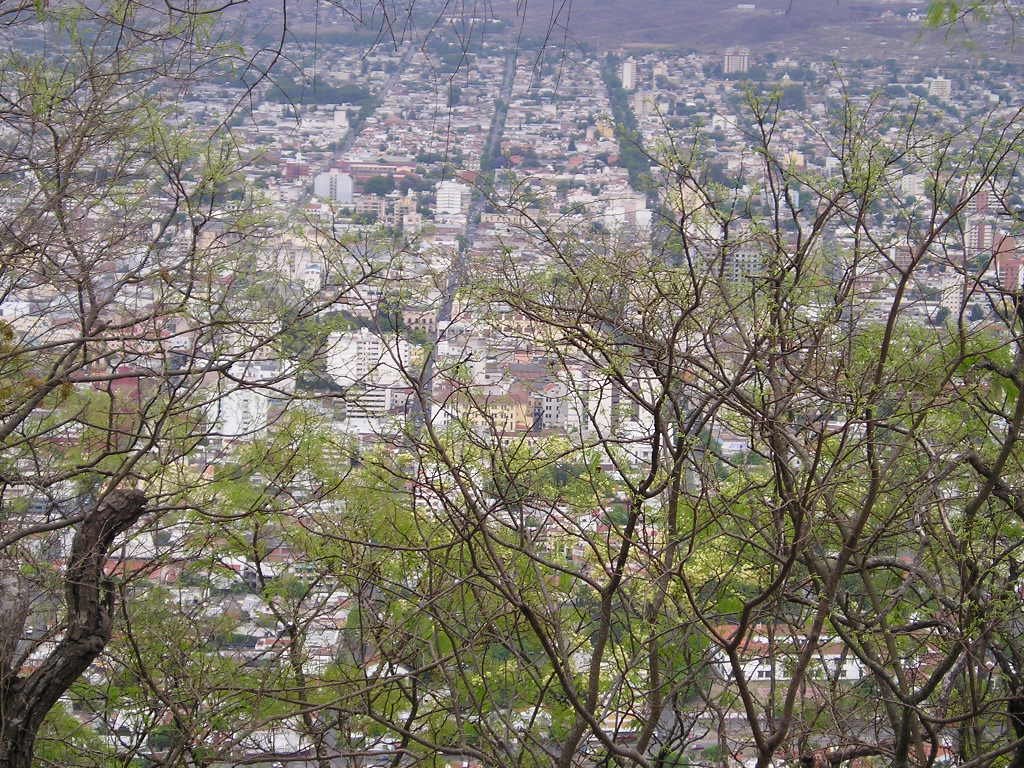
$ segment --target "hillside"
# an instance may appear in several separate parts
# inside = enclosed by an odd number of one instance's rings
[[[520,24],[525,35],[549,35],[554,39],[600,47],[673,47],[709,53],[740,45],[765,52],[796,54],[827,54],[843,59],[891,51],[893,59],[914,56],[923,58],[944,57],[951,51],[963,51],[964,36],[926,30],[921,22],[907,21],[908,13],[924,12],[927,2],[816,0],[770,0],[741,4],[716,0],[646,0],[632,3],[621,0],[577,0],[528,3],[524,20],[523,5],[512,0],[499,0],[494,7],[499,14]],[[996,28],[971,30],[980,51],[1003,40],[999,50],[1006,51],[1006,33]]]

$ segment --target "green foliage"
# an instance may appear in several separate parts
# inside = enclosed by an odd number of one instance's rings
[[[628,169],[631,186],[638,191],[648,191],[652,185],[650,174],[651,160],[645,151],[641,140],[636,119],[629,104],[627,92],[623,88],[618,76],[619,60],[613,55],[609,53],[602,66],[602,76],[609,93],[609,97],[615,123],[615,131],[619,146],[620,155],[619,164]]]
[[[99,733],[91,727],[82,723],[61,704],[51,710],[41,728],[37,738],[34,756],[34,764],[42,768],[46,766],[66,766],[70,768],[113,768],[122,764],[116,754]]]
[[[275,87],[269,95],[270,99],[283,103],[319,105],[324,104],[349,104],[361,107],[373,104],[373,96],[367,88],[355,83],[348,83],[340,85],[331,85],[320,79],[315,79],[310,82],[299,80],[287,74],[280,74],[275,79]]]
[[[939,27],[952,24],[971,14],[980,14],[984,17],[987,12],[987,7],[992,4],[984,0],[971,0],[964,2],[957,0],[930,0],[926,15],[926,22],[931,26]]]
[[[376,176],[369,179],[363,183],[362,188],[364,193],[370,195],[386,195],[394,191],[396,187],[393,176]]]

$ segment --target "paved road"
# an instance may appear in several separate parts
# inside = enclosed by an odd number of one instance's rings
[[[423,389],[427,393],[426,418],[430,418],[436,348],[443,332],[443,324],[450,321],[455,295],[466,279],[466,258],[471,249],[479,227],[481,215],[486,204],[486,197],[483,190],[484,184],[479,183],[473,195],[468,214],[465,235],[451,263],[445,289],[436,317],[437,335],[429,349],[422,376]],[[516,70],[517,52],[514,48],[507,53],[504,76],[498,99],[504,106],[495,110],[485,146],[485,153],[481,160],[480,179],[491,178],[494,161],[500,154],[500,144],[503,133]]]
[[[373,96],[376,110],[401,76],[405,72],[408,62],[418,47],[411,42],[407,42],[404,47],[403,53],[398,65],[378,91]],[[340,146],[335,152],[336,156],[343,156],[351,150],[361,130],[363,123],[362,119],[352,124],[345,136]]]
[[[500,155],[500,146],[507,116],[508,105],[511,99],[517,59],[517,53],[514,49],[507,54],[504,76],[498,99],[502,106],[496,109],[493,117],[485,146],[485,153],[481,160],[481,178],[488,180],[493,178],[494,163]],[[474,193],[467,220],[467,227],[463,251],[468,253],[480,223],[480,218],[486,203],[484,188],[485,184],[478,184]]]

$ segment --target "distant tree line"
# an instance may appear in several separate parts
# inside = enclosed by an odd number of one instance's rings
[[[274,87],[267,98],[280,103],[313,104],[352,104],[360,107],[372,104],[373,96],[369,89],[361,85],[350,83],[339,85],[331,85],[316,77],[308,82],[300,82],[290,75],[283,75],[276,78]]]

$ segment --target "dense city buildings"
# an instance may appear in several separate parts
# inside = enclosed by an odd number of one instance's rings
[[[9,275],[0,279],[0,356],[19,372],[0,388],[12,426],[0,472],[6,509],[33,560],[10,578],[57,582],[67,563],[83,569],[78,523],[108,482],[159,495],[161,515],[135,536],[109,525],[109,557],[97,558],[96,592],[124,612],[113,646],[57,703],[63,727],[112,765],[317,766],[873,766],[982,765],[1010,739],[1002,708],[1024,701],[1018,668],[1020,492],[995,469],[1019,462],[1022,290],[1020,68],[993,55],[921,55],[877,50],[836,58],[737,46],[705,53],[662,46],[605,48],[524,37],[507,21],[442,13],[421,40],[322,39],[346,14],[334,8],[296,21],[294,47],[270,76],[242,83],[228,67],[169,100],[167,137],[145,121],[66,174],[58,131],[54,177],[41,171],[9,122],[0,138],[26,155],[2,174]],[[0,673],[29,679],[64,646],[53,617],[77,591],[36,596]],[[50,198],[64,184],[101,184],[118,181],[101,202]],[[893,2],[871,24],[921,25],[919,11]],[[223,139],[186,160],[170,132]],[[756,3],[729,11],[762,20]],[[175,88],[160,76],[145,95]],[[20,347],[49,362],[39,371]],[[147,653],[161,665],[147,680]]]

